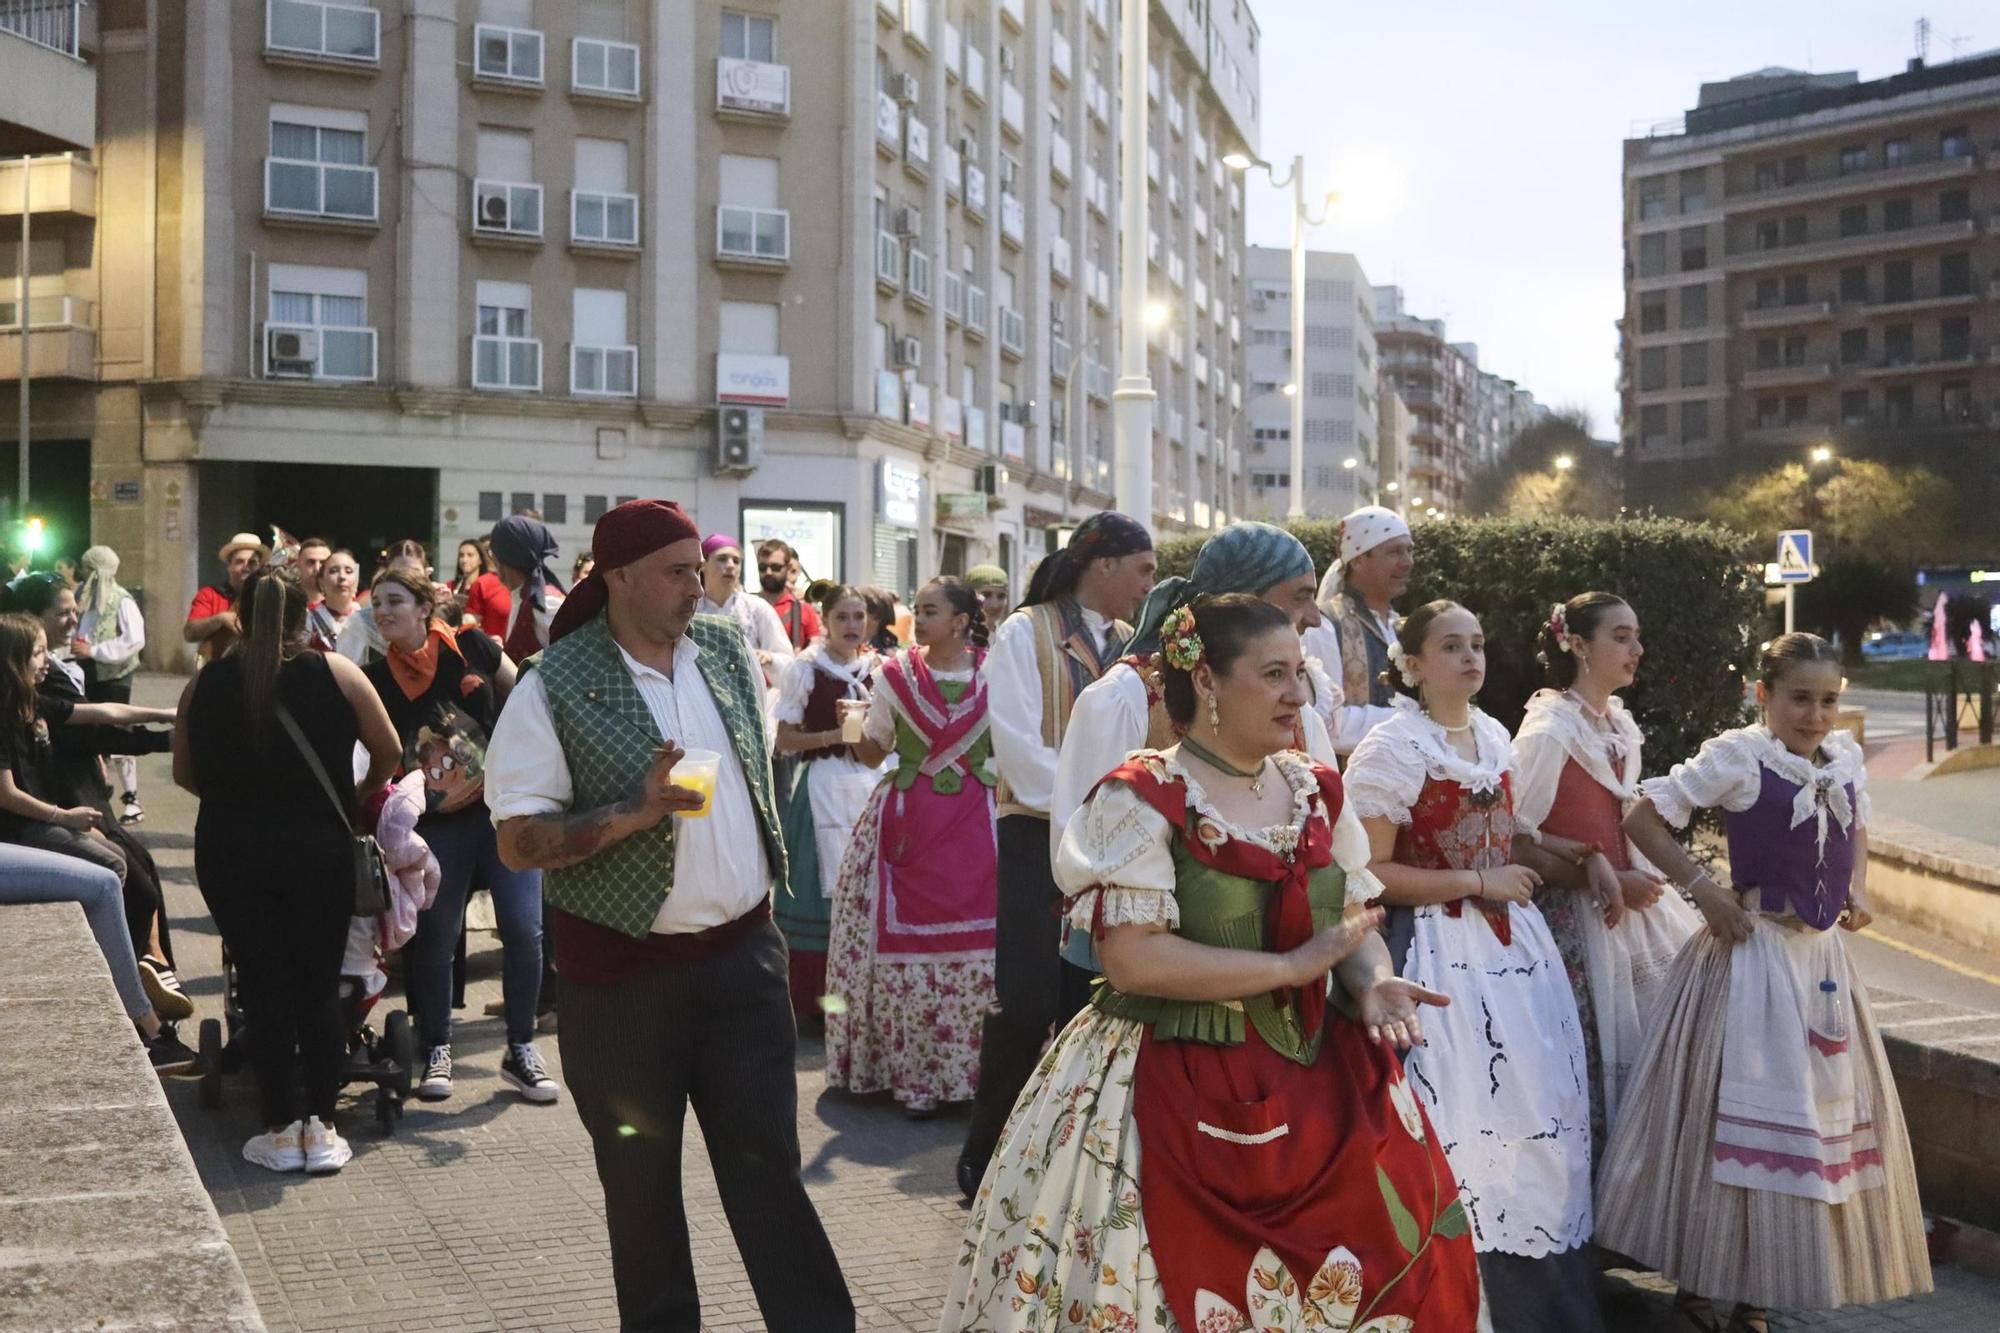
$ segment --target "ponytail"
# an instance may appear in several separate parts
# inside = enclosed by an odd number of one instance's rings
[[[989,645],[989,628],[986,622],[980,596],[971,586],[956,576],[940,576],[927,585],[937,588],[951,606],[954,613],[968,616],[967,642],[972,648],[984,651]]]
[[[305,596],[295,573],[290,568],[264,568],[254,571],[245,582],[238,603],[249,625],[231,654],[241,659],[246,712],[253,739],[261,744],[275,716],[279,670],[303,636],[305,624]]]

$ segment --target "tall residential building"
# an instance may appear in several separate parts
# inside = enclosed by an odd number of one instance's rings
[[[1281,519],[1289,508],[1291,476],[1291,404],[1283,390],[1297,379],[1304,396],[1304,505],[1309,516],[1337,516],[1376,500],[1380,478],[1379,390],[1372,290],[1357,258],[1351,254],[1310,251],[1306,253],[1305,346],[1301,357],[1292,347],[1290,250],[1252,245],[1249,252],[1248,447],[1248,514]]]
[[[1991,431],[2000,390],[2000,363],[1990,355],[2000,240],[1989,222],[2000,199],[1994,154],[2000,146],[2000,52],[1934,65],[1916,60],[1901,74],[1863,82],[1852,72],[1818,75],[1773,68],[1702,86],[1696,108],[1624,148],[1625,309],[1621,327],[1622,443],[1635,496],[1660,499],[1743,463],[1798,457],[1803,447],[1852,437],[1931,442],[1951,455]]]
[[[1479,369],[1479,350],[1476,343],[1453,343],[1453,347],[1476,373],[1470,385],[1466,405],[1467,449],[1473,469],[1496,467],[1520,432],[1549,416],[1549,409],[1537,402],[1532,392],[1497,374]]]
[[[405,7],[281,0],[248,7],[36,0],[33,9],[102,16],[102,48],[64,56],[96,79],[94,131],[25,145],[84,150],[35,164],[34,288],[64,312],[63,356],[34,372],[33,435],[61,454],[45,496],[82,512],[66,544],[114,544],[164,627],[173,623],[230,533],[280,524],[362,549],[412,533],[450,546],[515,509],[536,508],[572,552],[604,508],[634,494],[679,497],[707,529],[790,536],[813,572],[900,588],[987,559],[1024,573],[1081,516],[1108,503],[1117,338],[1118,45],[1113,0],[577,0],[410,0]],[[1248,7],[1172,0],[1152,5],[1149,148],[1154,294],[1171,312],[1155,339],[1157,522],[1166,529],[1210,525],[1239,507],[1243,189],[1221,158],[1257,148],[1257,32]],[[154,635],[154,661],[180,657],[173,634]]]
[[[1468,439],[1467,418],[1477,386],[1478,370],[1447,338],[1443,320],[1419,319],[1406,311],[1401,290],[1393,285],[1373,288],[1377,341],[1384,385],[1396,389],[1410,415],[1404,489],[1405,502],[1415,514],[1434,508],[1445,514],[1457,513],[1475,463]]]

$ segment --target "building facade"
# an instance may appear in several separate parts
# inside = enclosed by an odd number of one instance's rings
[[[1624,147],[1625,307],[1621,324],[1621,441],[1635,498],[1663,497],[1739,466],[1802,458],[1810,447],[1852,439],[1930,441],[1950,455],[1992,435],[2000,402],[2000,361],[1992,354],[1994,275],[2000,268],[2000,240],[1989,223],[2000,203],[2000,52],[1931,65],[1917,59],[1900,75],[1863,82],[1853,72],[1815,75],[1774,68],[1703,86],[1695,109]]]
[[[1289,509],[1291,476],[1291,402],[1283,390],[1295,384],[1304,397],[1304,506],[1311,517],[1338,516],[1377,499],[1382,481],[1379,371],[1371,287],[1357,258],[1351,254],[1311,251],[1306,253],[1305,348],[1292,348],[1290,250],[1253,245],[1249,252],[1248,365],[1248,513],[1254,517],[1282,518]]]
[[[1441,516],[1458,513],[1475,464],[1467,424],[1468,411],[1473,409],[1479,371],[1458,347],[1448,341],[1444,321],[1420,319],[1406,311],[1402,290],[1394,285],[1373,288],[1377,340],[1384,384],[1395,388],[1409,414],[1408,451],[1404,467],[1405,505],[1414,516],[1435,509]]]
[[[88,538],[117,546],[157,616],[176,617],[231,532],[279,525],[360,549],[412,534],[450,545],[518,509],[537,509],[571,553],[604,508],[634,494],[679,497],[706,529],[792,538],[812,572],[910,591],[921,578],[996,559],[1017,579],[1083,515],[1108,503],[1117,336],[1118,41],[1112,0],[746,0],[734,5],[676,0],[413,0],[404,9],[286,0],[231,7],[106,0],[98,49],[95,140],[48,170],[90,177],[95,211],[60,257],[31,245],[37,287],[81,310],[96,350],[34,377],[32,434],[84,462]],[[1243,189],[1220,158],[1256,146],[1257,29],[1246,7],[1179,0],[1153,6],[1149,170],[1154,294],[1171,312],[1155,341],[1157,523],[1206,527],[1234,511],[1243,468],[1230,439],[1242,396]],[[156,661],[178,660],[178,644],[155,634]]]

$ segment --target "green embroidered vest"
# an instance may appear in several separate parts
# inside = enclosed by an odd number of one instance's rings
[[[1285,1057],[1308,1067],[1316,1057],[1325,1026],[1308,1040],[1289,1001],[1281,1004],[1267,991],[1240,1001],[1196,1001],[1124,994],[1100,978],[1093,995],[1093,1005],[1105,1013],[1146,1023],[1158,1039],[1233,1046],[1246,1040],[1246,1018],[1268,1046]],[[1211,946],[1258,951],[1268,950],[1267,904],[1273,887],[1262,882],[1226,873],[1196,860],[1186,849],[1184,838],[1176,832],[1172,849],[1180,923],[1175,934]],[[1315,931],[1339,924],[1345,909],[1345,871],[1331,863],[1309,876],[1308,893]],[[1326,1021],[1333,1021],[1336,1010],[1347,1002],[1337,984],[1326,1009]]]
[[[929,743],[902,717],[896,718],[894,751],[898,765],[892,780],[896,791],[908,791],[922,778],[921,767],[929,755]],[[978,781],[990,789],[997,784],[997,776],[991,762],[991,734],[990,730],[973,743],[966,756]],[[964,774],[955,764],[938,772],[930,781],[934,792],[944,796],[956,795],[963,788]],[[955,705],[970,687],[970,681],[940,681],[935,682],[948,703]]]
[[[639,788],[663,739],[600,614],[528,662],[541,672],[557,736],[572,773],[572,810],[585,811],[625,801]],[[786,880],[787,866],[766,738],[761,678],[738,623],[728,616],[696,615],[686,632],[700,651],[695,661],[729,732],[739,766],[746,777],[770,870],[777,881]],[[674,883],[675,822],[671,817],[652,830],[618,842],[577,865],[544,873],[544,893],[560,909],[637,938],[645,938]]]

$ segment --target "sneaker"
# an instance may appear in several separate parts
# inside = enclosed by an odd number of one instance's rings
[[[121,824],[135,824],[143,821],[144,813],[135,792],[123,792],[120,819]]]
[[[437,1101],[449,1098],[452,1092],[453,1082],[451,1048],[449,1044],[441,1044],[430,1047],[423,1076],[417,1090],[419,1098],[426,1101]]]
[[[197,1054],[180,1042],[171,1027],[164,1027],[157,1036],[145,1041],[150,1063],[155,1073],[163,1076],[185,1072],[197,1064]]]
[[[142,955],[137,959],[142,985],[161,1020],[176,1021],[190,1017],[194,1014],[194,1005],[182,988],[175,974],[165,961],[149,955]]]
[[[353,1158],[351,1145],[332,1127],[315,1116],[306,1120],[300,1137],[303,1150],[303,1167],[308,1175],[322,1175],[336,1173]]]
[[[502,1079],[517,1090],[525,1099],[538,1104],[552,1103],[558,1100],[560,1093],[559,1085],[547,1072],[538,1053],[531,1043],[510,1044],[500,1070]]]
[[[245,1160],[278,1172],[291,1172],[305,1170],[307,1163],[307,1155],[303,1143],[303,1123],[294,1121],[281,1130],[263,1133],[248,1140],[241,1151]]]

